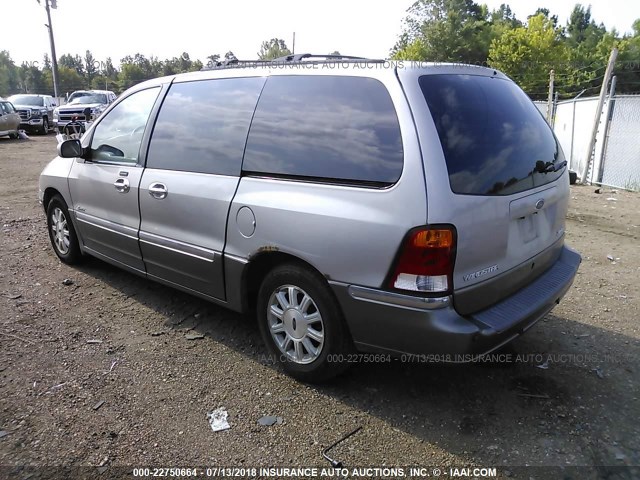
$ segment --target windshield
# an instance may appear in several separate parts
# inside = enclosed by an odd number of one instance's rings
[[[446,161],[452,191],[459,194],[494,195],[508,195],[540,186],[552,182],[562,175],[564,163],[563,154],[550,128],[526,94],[514,82],[492,77],[465,75],[424,75],[418,80],[436,126]]]
[[[80,93],[74,93],[69,99],[69,104],[80,104],[107,103],[107,99],[105,94],[98,94],[86,92]]]
[[[44,102],[43,98],[38,96],[24,95],[14,95],[9,98],[9,102],[10,101],[15,105],[38,106],[43,106]]]

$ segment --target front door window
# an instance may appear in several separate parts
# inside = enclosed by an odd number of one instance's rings
[[[91,160],[95,162],[114,163],[121,163],[133,165],[138,164],[140,147],[149,116],[161,88],[157,87],[137,92],[129,96],[113,108],[100,122],[95,128],[91,144]]]

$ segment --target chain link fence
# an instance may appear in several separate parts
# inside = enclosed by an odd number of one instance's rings
[[[599,176],[595,183],[632,190],[640,191],[640,96],[626,95],[620,95],[613,98],[610,108],[610,118],[604,141],[604,154]]]
[[[595,146],[587,178],[588,182],[626,189],[640,191],[640,95],[620,95],[606,99],[599,123]],[[580,179],[588,163],[588,151],[598,100],[597,96],[560,102],[556,104],[552,125],[555,133],[560,143],[571,170],[576,172]],[[535,101],[535,105],[546,118],[547,102]]]

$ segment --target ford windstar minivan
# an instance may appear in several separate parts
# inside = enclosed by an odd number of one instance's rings
[[[522,334],[558,304],[573,280],[582,257],[564,244],[569,188],[568,165],[550,127],[523,91],[503,74],[493,69],[456,65],[410,65],[348,57],[297,55],[261,64],[231,61],[200,72],[175,75],[144,82],[123,93],[93,124],[80,140],[67,140],[58,146],[59,155],[41,172],[39,193],[54,251],[64,263],[74,264],[86,254],[240,312],[255,312],[264,341],[288,373],[304,381],[321,381],[342,372],[352,352],[374,352],[392,356],[435,354],[454,360],[461,354],[486,355]]]

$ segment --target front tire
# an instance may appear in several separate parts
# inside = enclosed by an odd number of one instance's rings
[[[301,381],[313,383],[325,381],[340,374],[348,367],[347,358],[348,354],[353,351],[353,344],[337,301],[323,277],[307,268],[296,264],[286,264],[275,268],[264,278],[258,294],[257,309],[257,317],[261,334],[265,343],[287,374]]]
[[[47,135],[49,131],[49,125],[48,118],[46,117],[43,118],[43,123],[39,131],[40,134],[43,135]]]
[[[67,264],[75,264],[79,263],[82,257],[77,236],[65,201],[60,195],[55,195],[48,204],[47,209],[47,222],[49,237],[55,253],[61,261]]]

